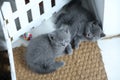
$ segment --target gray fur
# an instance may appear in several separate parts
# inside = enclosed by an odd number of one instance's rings
[[[57,57],[61,56],[65,54],[64,52],[66,47],[69,46],[70,40],[70,33],[68,29],[59,29],[55,31],[54,32],[42,35],[39,36],[31,40],[30,43],[27,48],[27,52],[25,56],[27,65],[31,68],[29,69],[31,69],[36,72],[39,73],[43,74],[50,73],[56,70],[64,65],[64,62],[60,61],[62,62],[56,62],[54,59]]]
[[[105,35],[103,32],[102,28],[102,24],[101,26],[99,22],[98,22],[93,14],[81,6],[81,2],[78,0],[74,1],[74,0],[72,1],[68,4],[64,6],[62,10],[61,10],[57,16],[57,18],[55,22],[56,26],[57,29],[64,25],[68,25],[68,28],[71,34],[71,43],[73,46],[73,48],[78,48],[81,41],[95,41],[101,38],[102,37],[106,36]],[[90,32],[91,33],[88,38],[87,34]],[[104,36],[99,36],[102,35]]]

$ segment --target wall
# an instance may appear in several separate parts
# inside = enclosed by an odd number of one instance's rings
[[[120,38],[116,38],[114,39],[104,40],[100,40],[99,39],[98,44],[101,50],[103,59],[105,66],[106,71],[108,76],[108,80],[120,80],[120,75],[119,77],[120,69],[120,48],[119,50],[120,46]],[[103,18],[103,29],[106,35],[109,36],[113,35],[120,34],[120,0],[104,0],[104,11],[103,10],[102,5],[103,5],[102,2],[103,0],[97,0],[95,1],[97,8],[98,12],[101,19],[102,21],[102,19]],[[105,12],[104,13],[102,18],[102,13],[103,12]]]
[[[105,0],[104,14],[104,28],[103,28],[105,33],[109,36],[109,35],[113,35],[120,34],[120,0]]]

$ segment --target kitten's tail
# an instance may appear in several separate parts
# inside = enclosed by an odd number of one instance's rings
[[[51,69],[49,66],[49,68],[46,66],[37,65],[35,64],[36,65],[31,65],[29,66],[31,70],[37,73],[42,74],[46,74],[51,73],[57,70],[55,69]]]
[[[29,66],[34,72],[41,74],[46,74],[51,73],[55,71],[60,67],[64,65],[63,63],[59,62],[55,62],[55,63],[50,65],[46,64],[41,65],[37,64],[33,64]]]

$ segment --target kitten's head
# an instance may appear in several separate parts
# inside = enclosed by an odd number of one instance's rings
[[[58,29],[53,32],[49,34],[48,35],[49,39],[52,44],[52,45],[56,47],[56,46],[59,47],[66,47],[70,42],[70,41],[71,36],[69,30],[66,28],[62,29]]]
[[[102,25],[98,23],[100,22],[97,21],[90,21],[92,22],[88,22],[85,29],[84,34],[84,35],[86,39],[91,41],[95,41],[105,36],[105,34],[104,34],[102,29]]]

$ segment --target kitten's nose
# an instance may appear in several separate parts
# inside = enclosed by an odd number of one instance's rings
[[[101,37],[105,37],[106,36],[103,32],[100,36]]]

